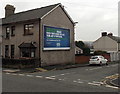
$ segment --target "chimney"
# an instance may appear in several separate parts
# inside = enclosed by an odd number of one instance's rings
[[[105,36],[107,36],[107,32],[102,32],[102,37]]]
[[[108,36],[113,36],[113,33],[109,33]]]
[[[15,10],[15,7],[11,5],[6,5],[5,10],[5,17],[7,17],[13,15]]]

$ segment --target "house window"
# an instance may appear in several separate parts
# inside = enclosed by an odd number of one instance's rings
[[[9,56],[9,45],[5,45],[5,58],[8,58]]]
[[[13,45],[11,45],[11,58],[14,58],[14,52],[15,46]]]
[[[33,31],[34,25],[32,24],[27,24],[25,25],[24,26],[24,35],[33,35]]]
[[[30,43],[23,43],[18,46],[20,49],[20,56],[23,57],[30,57],[34,58],[35,57],[35,53],[36,47],[34,44]]]
[[[9,37],[10,33],[10,28],[8,27],[6,27],[6,39],[9,39],[10,35]]]
[[[12,26],[11,29],[11,36],[15,36],[15,26]]]
[[[26,48],[22,48],[21,50],[20,48],[21,56],[22,57],[30,57],[34,58],[35,56],[35,49]]]

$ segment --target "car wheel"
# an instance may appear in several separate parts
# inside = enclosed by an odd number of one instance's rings
[[[102,62],[100,60],[100,66],[102,66]]]
[[[108,65],[108,63],[105,64]]]

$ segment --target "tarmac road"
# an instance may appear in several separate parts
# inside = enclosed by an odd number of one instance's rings
[[[17,73],[3,73],[2,81],[3,83],[3,92],[111,92],[111,94],[115,94],[112,92],[118,92],[118,89],[111,87],[107,87],[102,81],[102,80],[111,75],[117,74],[118,72],[118,64],[111,64],[107,66],[90,66],[74,68],[62,70],[51,71],[34,73],[21,74]]]

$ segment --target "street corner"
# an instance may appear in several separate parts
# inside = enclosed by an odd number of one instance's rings
[[[120,74],[116,74],[112,75],[105,77],[102,81],[106,87],[108,87],[116,89],[120,89],[120,83],[119,82],[120,78]]]

